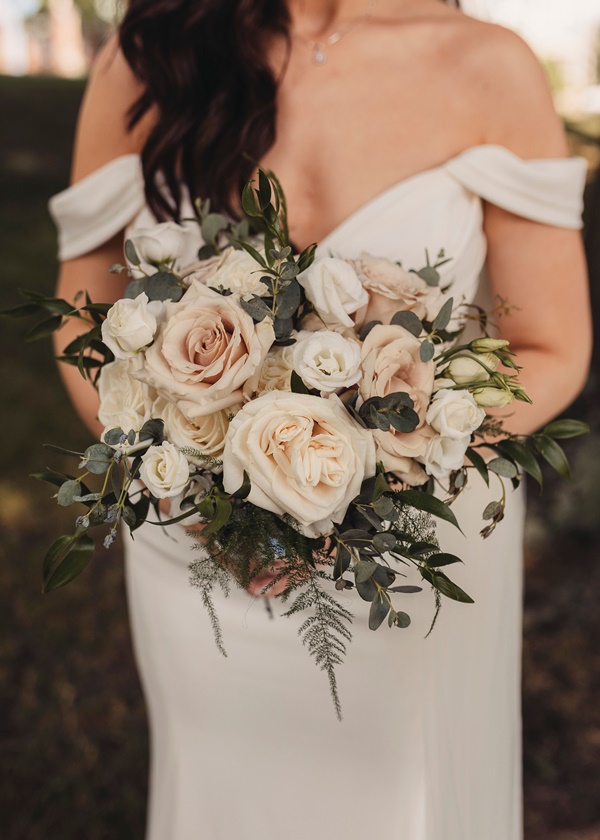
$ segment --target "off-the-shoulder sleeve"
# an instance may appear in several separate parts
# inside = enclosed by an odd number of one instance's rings
[[[446,171],[470,191],[484,199],[504,209],[528,219],[567,228],[579,229],[582,225],[583,197],[587,168],[586,160],[580,157],[566,158],[522,159],[504,147],[491,145],[471,148],[447,164]]]
[[[66,260],[78,257],[100,246],[128,225],[145,204],[143,175],[140,157],[136,154],[128,154],[116,158],[68,188],[52,197],[49,202],[50,213],[58,229],[59,259]]]

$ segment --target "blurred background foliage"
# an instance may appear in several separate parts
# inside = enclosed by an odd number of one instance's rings
[[[56,506],[47,487],[27,477],[47,465],[68,470],[69,464],[40,448],[43,441],[83,447],[90,441],[62,391],[49,343],[23,344],[23,322],[2,321],[0,339],[2,470],[0,474],[0,554],[3,584],[0,590],[0,711],[1,747],[0,807],[2,840],[76,840],[130,840],[143,837],[147,780],[148,745],[145,712],[129,639],[120,547],[101,552],[83,576],[67,588],[44,597],[40,593],[40,562],[49,541],[70,527],[71,513]],[[600,703],[600,612],[597,605],[600,582],[598,555],[600,486],[599,355],[597,350],[587,389],[567,414],[590,422],[594,434],[565,444],[577,477],[568,485],[549,475],[543,498],[529,487],[524,652],[524,761],[526,804],[526,840],[600,840]],[[55,232],[47,213],[47,198],[68,184],[70,150],[83,81],[39,75],[19,78],[0,76],[0,172],[1,306],[17,304],[19,287],[52,294],[56,278]],[[600,310],[600,180],[597,172],[591,176],[586,198],[586,232],[596,324]],[[599,165],[600,116],[587,113],[568,119],[573,152],[587,155],[593,172]],[[89,2],[90,31],[105,31]],[[555,67],[553,83],[560,86],[560,73]]]

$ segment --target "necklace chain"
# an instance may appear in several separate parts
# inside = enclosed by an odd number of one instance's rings
[[[342,38],[368,19],[372,15],[378,0],[370,0],[368,5],[363,14],[358,17],[348,21],[337,30],[326,37],[322,39],[311,39],[293,29],[292,34],[307,45],[312,51],[312,57],[313,63],[320,65],[324,64],[327,59],[325,50],[327,46],[332,46],[342,40]]]

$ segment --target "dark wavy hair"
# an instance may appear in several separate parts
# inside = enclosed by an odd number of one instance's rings
[[[130,0],[119,30],[120,47],[132,71],[144,89],[129,111],[128,126],[132,129],[151,108],[156,107],[158,117],[141,153],[148,204],[159,219],[179,218],[184,183],[191,195],[210,199],[212,209],[238,216],[234,200],[254,171],[254,161],[260,161],[275,141],[277,79],[266,59],[270,39],[275,35],[283,36],[289,57],[290,42],[290,19],[286,0]],[[158,189],[156,176],[160,172],[164,178],[170,195]]]

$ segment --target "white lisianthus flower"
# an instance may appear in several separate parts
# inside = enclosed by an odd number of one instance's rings
[[[487,338],[480,338],[472,341],[470,345],[471,349],[476,353],[493,353],[494,351],[506,348],[510,343],[506,340]]]
[[[452,379],[444,377],[439,378],[434,380],[433,394],[442,389],[448,389],[453,387],[456,383]]]
[[[426,472],[441,480],[445,480],[452,471],[460,469],[463,465],[466,451],[470,442],[470,435],[466,435],[461,438],[454,438],[441,435],[436,435],[430,439],[423,460]]]
[[[271,391],[291,391],[291,376],[293,369],[293,346],[274,347],[268,352],[261,366],[257,370],[253,377],[246,382],[243,387],[243,396],[246,401]]]
[[[485,411],[479,407],[469,391],[441,389],[435,394],[426,413],[426,420],[436,432],[445,437],[456,439],[462,439],[466,435],[470,436],[483,422],[486,416]]]
[[[162,444],[150,447],[142,456],[142,463],[140,467],[140,478],[153,495],[159,499],[176,496],[181,493],[188,483],[190,470],[188,461],[178,448],[166,440]]]
[[[212,273],[207,273],[202,280],[207,285],[214,288],[228,290],[239,295],[244,298],[254,295],[262,296],[268,293],[268,288],[260,279],[264,273],[260,264],[246,251],[230,247],[224,251],[218,265]]]
[[[129,238],[132,243],[141,262],[153,265],[176,260],[183,250],[185,239],[189,232],[186,228],[172,221],[168,221],[145,228],[137,228]]]
[[[446,376],[452,379],[456,384],[465,386],[488,380],[491,376],[482,364],[494,371],[498,365],[498,360],[495,355],[491,354],[480,354],[460,355],[452,358],[445,372]]]
[[[146,420],[150,419],[152,403],[157,393],[153,390],[133,376],[140,368],[142,361],[139,356],[128,360],[116,360],[102,367],[98,383],[100,403],[98,411],[98,418],[107,431],[113,428],[121,428],[126,433],[132,430],[138,432]]]
[[[349,341],[336,332],[325,330],[313,333],[309,333],[307,337],[299,339],[293,347],[293,367],[307,386],[327,393],[356,384],[361,377],[361,349],[357,342]]]
[[[514,394],[506,390],[490,387],[484,387],[473,390],[473,396],[476,403],[480,406],[486,408],[501,408],[511,403],[514,398]]]
[[[368,303],[368,294],[362,285],[354,269],[347,261],[332,257],[326,257],[315,260],[312,265],[298,276],[298,281],[305,291],[307,299],[312,303],[327,326],[335,324],[352,327],[354,323],[350,315]]]
[[[163,304],[159,301],[148,301],[147,293],[143,292],[134,299],[119,299],[109,310],[101,328],[103,342],[114,354],[117,359],[127,359],[133,357],[152,342],[158,326],[158,321],[163,309]]]
[[[297,521],[306,535],[312,537],[331,533],[334,523],[341,522],[351,501],[356,497],[364,479],[375,474],[375,449],[372,435],[353,420],[337,396],[324,398],[308,395],[273,391],[247,403],[231,422],[225,445],[223,479],[225,492],[234,492],[242,483],[244,470],[252,483],[248,502],[280,515],[289,514]]]
[[[180,410],[176,404],[159,396],[152,408],[152,416],[162,419],[165,425],[165,435],[169,441],[181,449],[185,448],[200,450],[208,459],[220,459],[223,453],[226,433],[229,427],[229,416],[237,411],[237,407],[218,411],[211,414],[198,416],[194,421],[189,420]],[[206,466],[206,460],[187,454],[187,460],[199,466]]]

